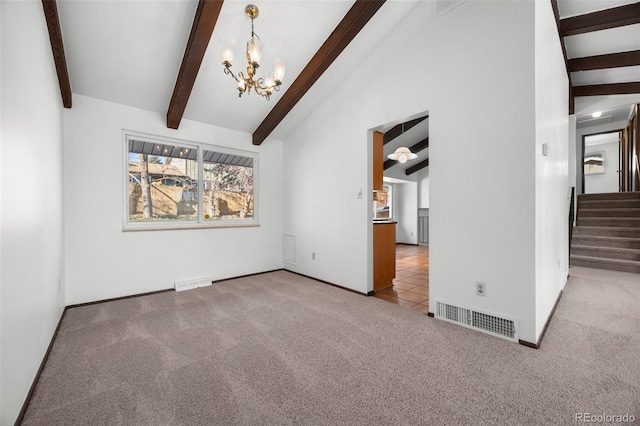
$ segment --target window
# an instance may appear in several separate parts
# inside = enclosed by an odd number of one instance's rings
[[[183,141],[163,139],[133,134],[125,134],[127,160],[125,229],[129,230],[240,226],[257,225],[254,178],[256,171],[257,153]]]
[[[592,152],[584,154],[584,175],[597,174],[605,174],[604,161],[604,151],[599,152]]]
[[[379,191],[376,193],[376,197],[374,197],[374,219],[379,220],[388,220],[393,218],[391,209],[392,205],[392,186],[388,185],[383,185],[383,191]]]

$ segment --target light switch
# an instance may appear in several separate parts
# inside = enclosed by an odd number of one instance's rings
[[[550,153],[550,148],[548,143],[543,143],[542,146],[542,152],[543,156],[548,156]]]

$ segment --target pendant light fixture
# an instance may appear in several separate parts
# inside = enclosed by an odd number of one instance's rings
[[[256,72],[260,65],[262,53],[262,42],[258,36],[254,31],[254,20],[259,16],[259,10],[256,5],[249,4],[245,9],[245,14],[251,18],[251,37],[246,45],[247,73],[246,77],[241,70],[237,75],[231,70],[234,52],[235,40],[229,37],[222,38],[221,42],[223,46],[222,55],[225,74],[231,75],[236,80],[239,97],[246,92],[250,93],[252,88],[258,94],[269,100],[273,91],[279,91],[285,73],[286,63],[277,57],[274,62],[274,71],[267,74],[265,78],[256,78]]]
[[[403,146],[396,149],[394,153],[388,155],[388,159],[392,160],[397,161],[403,164],[410,160],[417,158],[417,154],[412,153],[409,148]],[[404,137],[404,123],[402,123],[402,131],[401,135],[404,143],[405,142]]]

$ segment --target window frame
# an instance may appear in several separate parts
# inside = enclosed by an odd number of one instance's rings
[[[249,151],[218,145],[138,132],[123,129],[122,135],[123,157],[123,193],[122,197],[123,203],[123,231],[147,231],[193,229],[227,228],[244,227],[259,227],[259,152]],[[197,220],[187,221],[183,220],[167,221],[134,222],[129,220],[129,139],[140,140],[156,144],[173,145],[197,150],[198,183],[197,185],[198,209]],[[209,220],[204,218],[204,151],[214,151],[234,155],[253,158],[253,216],[249,218],[229,220]]]

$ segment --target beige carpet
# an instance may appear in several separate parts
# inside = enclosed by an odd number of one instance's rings
[[[539,351],[450,324],[376,298],[368,298],[283,271],[217,283],[211,287],[177,293],[170,292],[68,310],[23,422],[27,425],[312,425],[573,424],[576,412],[603,415],[633,415],[640,423],[640,282],[639,275],[575,267]]]

